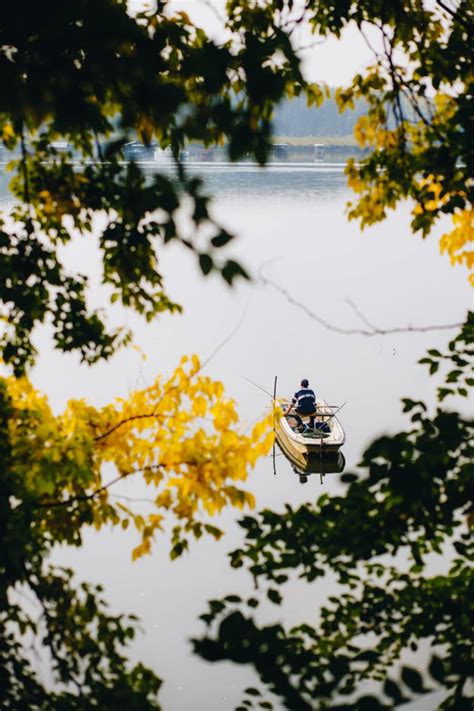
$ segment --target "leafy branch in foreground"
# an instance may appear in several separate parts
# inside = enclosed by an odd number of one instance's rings
[[[472,337],[474,326],[474,312],[469,312],[467,320],[459,334],[449,342],[447,353],[443,354],[437,349],[430,349],[427,356],[418,362],[429,366],[430,375],[436,373],[441,366],[445,365],[449,370],[445,377],[445,386],[437,389],[439,402],[449,395],[458,395],[462,397],[467,397],[470,389],[474,386],[474,373],[471,365],[474,354],[474,343]]]
[[[239,432],[235,402],[225,397],[222,384],[200,374],[201,365],[197,356],[185,357],[168,380],[158,377],[151,387],[131,393],[129,397],[97,409],[83,401],[70,401],[62,415],[53,415],[45,397],[36,391],[27,379],[6,378],[2,382],[3,393],[12,413],[8,423],[9,441],[13,452],[8,474],[23,487],[35,510],[35,525],[45,527],[55,541],[79,545],[82,524],[93,524],[97,529],[108,523],[125,527],[133,522],[141,535],[141,543],[134,551],[134,557],[150,552],[153,535],[162,529],[165,518],[174,518],[172,556],[178,556],[188,545],[188,536],[197,538],[206,533],[218,538],[223,533],[208,522],[208,518],[228,505],[241,508],[254,505],[253,495],[234,484],[246,479],[248,470],[260,456],[266,454],[272,443],[270,415],[255,425],[249,435]],[[116,481],[139,476],[154,492],[155,512],[146,517],[110,500],[108,491]],[[105,464],[114,466],[118,475],[107,480],[103,470]],[[21,508],[22,496],[18,496],[17,508]]]
[[[123,0],[87,0],[79,4],[49,0],[40,6],[28,0],[21,10],[21,23],[16,6],[5,7],[0,32],[0,82],[11,89],[0,97],[0,139],[14,159],[9,166],[14,170],[11,188],[18,202],[0,221],[0,300],[5,326],[0,338],[2,356],[20,374],[36,355],[31,339],[33,328],[51,318],[56,346],[64,351],[78,351],[86,363],[108,357],[129,338],[127,332],[108,332],[104,314],[90,309],[87,293],[88,277],[66,267],[63,248],[79,233],[84,237],[98,236],[102,262],[102,279],[112,298],[150,319],[163,311],[181,310],[166,292],[158,258],[163,246],[174,240],[195,254],[202,274],[219,273],[229,285],[238,277],[248,278],[244,268],[234,260],[220,255],[233,236],[211,219],[208,195],[204,194],[200,179],[188,176],[177,158],[186,141],[196,140],[206,144],[227,142],[229,156],[233,161],[248,154],[264,164],[271,145],[270,119],[273,105],[289,93],[299,93],[304,83],[289,45],[282,52],[293,60],[290,67],[280,67],[281,45],[276,39],[261,43],[250,39],[242,44],[237,36],[217,45],[182,12],[171,13],[165,2],[132,18]],[[171,147],[176,169],[147,176],[135,165],[122,163],[122,147],[135,135],[147,144],[157,139],[162,147]],[[190,216],[189,230],[184,229],[178,215],[181,210]],[[58,138],[69,144],[62,154],[53,147]]]
[[[124,655],[124,650],[136,635],[136,620],[133,616],[111,615],[102,597],[102,588],[83,583],[76,590],[73,586],[73,573],[67,569],[41,565],[42,555],[40,550],[31,549],[23,584],[7,592],[1,587],[0,623],[2,683],[0,687],[0,701],[2,709],[13,711],[20,709],[79,711],[87,711],[99,708],[105,711],[112,711],[125,705],[133,711],[160,711],[156,699],[161,682],[154,672],[139,663],[132,666]],[[43,684],[36,668],[36,658],[43,659],[48,653],[54,684],[53,690]],[[26,581],[28,585],[28,607],[33,607],[34,613],[25,612],[25,606],[18,603],[23,599]]]
[[[84,584],[75,589],[71,571],[51,567],[46,560],[56,544],[81,546],[84,527],[120,526],[124,529],[133,523],[141,538],[132,555],[134,559],[149,552],[156,533],[171,530],[170,558],[178,557],[189,547],[189,541],[207,535],[218,540],[223,531],[211,523],[213,515],[230,506],[239,509],[254,506],[254,496],[240,485],[258,458],[268,452],[273,440],[270,415],[258,422],[247,436],[240,431],[235,403],[225,396],[222,384],[202,375],[198,357],[184,357],[169,379],[158,377],[152,386],[98,409],[82,401],[70,401],[63,413],[55,416],[42,393],[37,392],[26,378],[0,378],[0,641],[0,707],[7,709],[59,709],[83,711],[95,708],[114,711],[118,708],[157,709],[156,696],[160,683],[156,676],[140,664],[131,667],[122,652],[135,633],[135,619],[109,614],[99,588]],[[152,513],[139,513],[110,494],[116,481],[136,477],[152,491]],[[51,694],[40,679],[35,652],[43,659],[54,684]],[[111,465],[116,471],[116,477],[109,474]]]
[[[406,398],[403,402],[411,421],[408,430],[377,438],[366,450],[360,464],[361,472],[341,475],[347,490],[340,496],[323,495],[315,502],[295,509],[287,505],[284,514],[266,510],[240,521],[246,537],[244,546],[230,554],[232,567],[246,567],[259,587],[247,601],[235,596],[209,602],[209,612],[202,616],[210,629],[205,637],[194,641],[196,653],[211,661],[226,660],[253,665],[268,690],[282,699],[287,709],[377,709],[397,707],[408,700],[434,690],[444,692],[443,709],[469,710],[472,700],[469,696],[473,602],[472,490],[474,475],[473,420],[439,406],[431,415],[424,403]],[[260,625],[253,612],[264,596],[277,605],[284,602],[285,582],[295,576],[324,587],[330,573],[333,589],[320,610],[303,613],[301,623],[289,630],[283,624]],[[473,321],[471,313],[450,355],[463,374],[472,370]],[[402,663],[408,649],[432,658],[424,675]],[[380,691],[363,695],[368,681],[378,683]],[[245,707],[251,707],[251,698],[246,698]]]
[[[442,236],[440,246],[441,252],[447,252],[453,264],[462,264],[471,272],[470,281],[474,280],[473,224],[474,158],[471,141],[473,70],[472,36],[474,29],[474,17],[471,0],[460,0],[451,9],[447,3],[436,2],[427,4],[417,0],[396,0],[374,4],[373,0],[351,0],[344,2],[309,0],[302,5],[286,0],[272,0],[262,3],[257,0],[228,0],[229,23],[233,31],[252,32],[253,42],[275,37],[283,49],[295,41],[295,32],[303,25],[309,26],[316,38],[340,37],[347,25],[355,26],[373,53],[373,64],[355,75],[348,86],[337,90],[336,98],[340,111],[353,108],[359,99],[367,104],[367,112],[358,119],[354,133],[357,142],[367,153],[356,161],[350,159],[346,169],[349,185],[357,195],[357,199],[349,204],[349,217],[358,220],[362,227],[384,220],[389,210],[408,198],[412,206],[411,230],[426,237],[442,217],[448,215],[452,220],[452,229]],[[311,96],[312,87],[305,87],[306,95]]]

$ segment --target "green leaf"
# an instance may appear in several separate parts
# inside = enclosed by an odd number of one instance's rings
[[[445,671],[444,667],[443,662],[440,658],[433,654],[428,669],[430,675],[434,679],[440,683],[443,684],[445,680]]]
[[[385,694],[389,697],[394,699],[395,703],[399,704],[403,701],[403,696],[397,684],[392,680],[386,679],[383,686],[383,690]]]
[[[447,376],[446,381],[448,383],[457,382],[457,381],[461,375],[462,377],[462,371],[458,369],[449,372]]]
[[[203,253],[199,255],[199,263],[202,273],[205,275],[209,274],[213,268],[214,264],[213,265],[213,260],[211,256]]]
[[[219,248],[224,246],[228,244],[232,240],[233,240],[235,236],[229,233],[224,230],[221,230],[218,235],[211,239],[211,243],[214,247]]]
[[[239,264],[234,261],[228,260],[222,270],[222,275],[226,282],[230,285],[232,284],[235,278],[239,276],[245,279],[250,279],[247,273],[240,264]]]
[[[278,605],[282,603],[282,598],[280,594],[277,590],[270,588],[267,592],[267,596],[273,603]]]
[[[248,695],[255,696],[261,696],[261,692],[258,689],[253,687],[250,687],[245,689],[244,693]]]
[[[401,677],[404,683],[413,691],[419,693],[423,692],[423,681],[421,676],[419,672],[411,667],[403,666],[401,672]]]
[[[356,474],[352,473],[346,473],[341,475],[340,480],[345,483],[351,483],[358,480],[358,476]]]

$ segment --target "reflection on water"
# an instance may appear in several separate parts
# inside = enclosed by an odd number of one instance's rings
[[[347,189],[343,163],[326,163],[322,164],[300,163],[272,163],[263,168],[247,163],[210,162],[206,163],[186,163],[186,171],[190,174],[200,177],[205,181],[206,191],[211,195],[217,195],[222,198],[231,197],[249,197],[258,201],[268,199],[268,195],[279,196],[297,200],[306,197],[327,200]],[[8,186],[13,174],[6,172],[4,163],[0,168],[0,208],[6,208],[12,201],[12,197],[8,190]],[[170,176],[174,174],[174,166],[147,162],[139,164],[145,174],[151,176],[159,171]]]
[[[344,163],[337,162],[320,164],[306,163],[271,163],[263,168],[248,162],[237,163],[223,162],[198,162],[186,164],[187,174],[200,177],[205,181],[206,192],[221,198],[250,197],[255,201],[267,200],[269,195],[276,197],[285,197],[291,200],[299,200],[304,197],[322,200],[332,199],[338,194],[346,190],[346,179],[344,173]],[[13,197],[7,188],[13,174],[6,171],[4,162],[0,167],[0,209],[8,207],[13,201]],[[172,164],[161,164],[153,162],[137,163],[146,175],[151,176],[159,171],[171,177],[176,170]]]
[[[329,199],[346,188],[346,179],[344,173],[344,163],[327,163],[320,165],[297,163],[273,163],[263,168],[247,163],[236,164],[228,163],[196,163],[185,166],[188,172],[203,178],[208,193],[217,195],[221,198],[234,197],[250,197],[254,200],[267,200],[269,195],[276,197],[285,196],[291,199],[301,199],[301,197]],[[151,174],[157,170],[155,166],[146,166],[145,171]]]
[[[12,194],[8,191],[8,186],[12,178],[12,173],[6,171],[5,163],[2,167],[0,164],[0,210],[8,209],[13,202],[13,198]]]
[[[280,461],[283,457],[289,463],[294,474],[298,477],[301,484],[307,484],[309,476],[319,475],[321,485],[326,474],[343,473],[346,464],[344,456],[341,451],[333,454],[320,454],[312,453],[305,455],[296,452],[291,454],[280,447],[279,447],[281,454]],[[277,459],[276,469],[278,472],[278,461]]]

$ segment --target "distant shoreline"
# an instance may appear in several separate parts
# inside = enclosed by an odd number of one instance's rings
[[[325,146],[338,146],[352,148],[358,148],[357,142],[352,134],[336,136],[289,136],[281,135],[273,136],[272,141],[274,143],[286,143],[292,146],[311,146],[319,143]]]

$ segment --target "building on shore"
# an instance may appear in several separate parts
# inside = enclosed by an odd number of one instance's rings
[[[317,144],[313,144],[313,158],[315,161],[319,161],[324,160],[325,154],[325,145],[322,143],[315,143]]]
[[[272,154],[275,159],[280,160],[287,160],[289,153],[289,147],[288,143],[274,143],[272,149]]]

